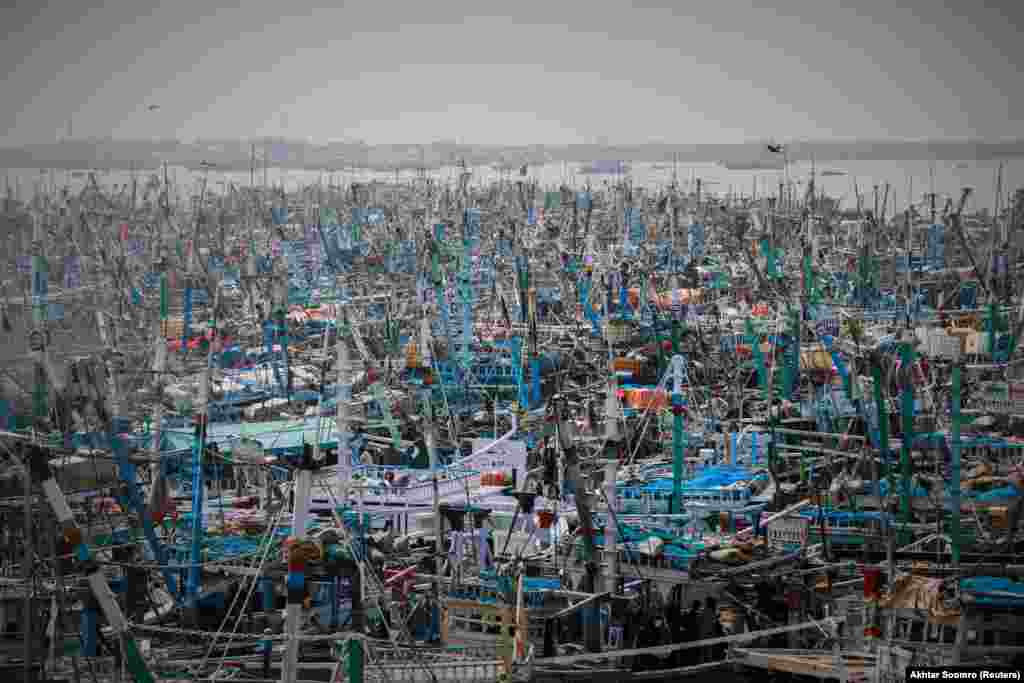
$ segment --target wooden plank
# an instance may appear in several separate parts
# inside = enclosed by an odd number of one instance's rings
[[[593,602],[597,601],[610,596],[610,593],[606,592],[603,593],[595,594],[579,602],[572,605],[552,616],[550,619],[558,619],[574,613]]]
[[[739,649],[734,651],[738,663],[759,668],[827,679],[837,678],[839,674],[835,665],[835,659],[832,655],[816,654],[812,655],[788,654],[777,654],[765,651]],[[858,656],[851,659],[844,657],[844,663],[848,675],[865,676],[875,668]]]
[[[765,527],[774,520],[783,518],[798,511],[811,504],[811,499],[805,499],[801,501],[769,516],[760,522],[759,526]],[[746,536],[753,531],[753,527],[748,527],[735,534],[733,538],[736,539]]]
[[[535,660],[538,666],[562,665],[604,659],[615,659],[643,655],[663,656],[677,651],[714,645],[751,641],[770,636],[839,624],[845,621],[845,617],[832,617],[818,621],[812,621],[737,634],[688,642],[644,648],[636,648],[588,654],[560,656]]]
[[[496,613],[504,610],[507,606],[469,600],[451,599],[443,603],[444,607],[448,609],[464,609],[479,610],[488,613]]]

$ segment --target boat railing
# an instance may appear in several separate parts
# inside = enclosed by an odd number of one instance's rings
[[[382,466],[362,466],[356,470],[366,475],[366,479],[353,481],[351,488],[352,492],[365,491],[366,499],[381,504],[412,505],[423,505],[431,503],[433,498],[433,480],[420,481],[416,480],[404,486],[396,486],[392,482],[396,480],[399,474],[415,472],[418,476],[430,470],[411,470],[407,468]],[[467,487],[474,489],[480,485],[481,474],[479,471],[455,467],[450,467],[439,471],[438,482],[438,491],[441,498],[464,493]]]
[[[86,661],[90,674],[98,679],[113,680],[114,676],[120,673],[121,669],[120,659],[116,657],[87,657]],[[74,673],[78,672],[79,663],[70,657],[58,657],[55,663],[55,669],[50,675],[60,676],[65,680],[71,680]]]
[[[863,537],[877,534],[877,525],[886,523],[886,518],[874,515],[868,516],[843,512],[834,511],[825,513],[825,533],[834,537]],[[821,533],[820,517],[818,513],[812,512],[798,516],[802,519],[807,520],[809,534],[816,535]],[[888,522],[895,525],[895,520],[889,517]]]
[[[684,572],[688,570],[691,557],[672,556],[663,554],[655,556],[640,553],[635,547],[618,551],[618,561],[620,566],[634,565],[643,568],[655,569]]]
[[[484,603],[473,600],[450,600],[445,602],[442,608],[441,623],[441,641],[447,647],[470,648],[475,656],[483,655],[489,650],[490,656],[494,656],[504,628],[507,636],[515,626],[515,609],[509,605]]]
[[[460,658],[448,661],[434,661],[427,663],[412,663],[378,664],[364,671],[364,680],[392,683],[428,683],[444,681],[497,681],[504,670],[504,663],[497,659],[464,659]],[[346,677],[338,680],[349,680]]]
[[[401,475],[414,473],[421,474],[430,470],[419,470],[413,469],[399,465],[382,465],[364,464],[353,468],[353,474],[360,476],[364,479],[369,480],[392,481],[397,480]]]
[[[955,648],[959,640],[958,628],[968,628],[961,644],[968,650],[961,655],[969,655],[971,650],[979,651],[1015,645],[1020,637],[1019,615],[1012,610],[971,612],[952,623],[947,619],[934,621],[925,610],[905,608],[882,608],[874,621],[883,627],[884,646],[892,648],[897,657],[881,665],[882,673],[889,677],[881,680],[904,680],[904,671],[911,662],[916,666],[943,666],[952,663]],[[844,647],[860,650],[863,646],[863,627],[867,614],[863,600],[858,594],[836,600],[836,614],[846,619]]]
[[[750,506],[751,492],[749,488],[683,489],[682,494],[682,507],[699,507],[711,510],[734,510]],[[641,487],[624,487],[617,490],[617,505],[620,510],[632,512],[638,507],[649,513],[653,513],[665,507],[672,500],[672,490],[648,490]]]
[[[770,522],[767,529],[769,546],[773,548],[786,549],[795,546],[803,547],[807,544],[810,521],[807,517],[787,517]]]
[[[748,488],[734,489],[687,489],[683,491],[683,499],[682,504],[684,508],[698,508],[713,511],[726,511],[743,509],[750,505],[751,493]]]

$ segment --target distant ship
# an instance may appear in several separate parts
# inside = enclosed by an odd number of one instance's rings
[[[596,161],[587,165],[581,166],[578,171],[580,174],[601,175],[611,175],[628,173],[630,169],[629,165],[621,161]]]
[[[719,166],[731,171],[776,171],[784,169],[784,164],[780,161],[765,161],[755,160],[747,162],[737,162],[721,161],[717,162]]]
[[[500,172],[514,172],[520,170],[523,164],[519,164],[510,162],[499,162],[491,165],[491,169]]]
[[[836,170],[825,170],[820,173],[824,177],[845,176],[847,172]]]

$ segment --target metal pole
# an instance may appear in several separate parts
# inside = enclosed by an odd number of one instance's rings
[[[53,626],[53,633],[48,633],[49,639],[49,667],[54,671],[57,663],[57,644],[61,639],[61,616],[63,604],[63,581],[57,549],[57,528],[56,520],[52,515],[48,515],[47,531],[49,551],[54,579],[54,593],[50,606],[52,610],[49,619]],[[49,623],[46,630],[49,631]]]
[[[350,622],[353,634],[362,634],[364,626],[364,611],[362,595],[363,585],[360,567],[357,566],[351,575],[352,597],[352,608]],[[348,683],[363,683],[363,673],[364,667],[362,641],[354,637],[348,641]]]
[[[901,492],[900,496],[901,520],[904,526],[901,532],[901,544],[909,543],[910,530],[907,526],[912,520],[911,496],[912,476],[911,448],[914,437],[914,409],[913,372],[914,352],[909,341],[904,343],[901,355],[901,369],[903,373],[903,385],[901,389],[902,434],[901,445]]]
[[[204,466],[204,455],[206,435],[206,421],[210,371],[208,363],[200,375],[199,399],[195,413],[197,418],[192,457],[192,510],[191,549],[187,591],[188,605],[198,616],[198,602],[202,573],[202,541],[204,530],[203,524],[204,518],[203,512],[205,487]]]
[[[54,622],[55,626],[51,644],[51,650],[54,654],[54,665],[56,665],[56,648],[58,644],[62,651],[64,646],[63,639],[63,628],[62,617],[65,607],[65,588],[63,568],[61,564],[62,560],[58,558],[57,546],[57,538],[62,536],[60,522],[55,513],[51,517],[51,552],[55,575],[56,600],[57,612]],[[73,654],[71,658],[73,669],[73,675],[75,683],[80,683],[80,676],[78,662],[78,654]]]
[[[912,227],[910,217],[910,211],[906,210],[904,215],[905,229],[905,246],[907,266],[905,282],[906,290],[906,328],[911,330],[912,324],[912,308],[913,290],[911,261],[912,251]]]
[[[432,480],[433,511],[435,538],[435,557],[436,570],[439,574],[444,551],[443,522],[440,510],[440,502],[438,472],[438,463],[436,445],[436,437],[433,424],[427,423],[424,428],[426,444],[428,451]]]
[[[881,367],[879,358],[875,358],[872,362],[872,368],[873,390],[878,424],[879,446],[880,459],[885,463],[885,476],[891,480],[888,460],[889,456],[889,433],[888,412],[883,392]],[[887,510],[883,510],[883,524],[887,534],[887,549],[888,579],[890,583],[895,579],[894,550],[891,535]],[[876,488],[876,493],[880,494],[880,483]]]
[[[672,357],[673,383],[672,403],[673,421],[673,483],[672,514],[682,514],[681,498],[684,461],[683,430],[683,407],[682,390],[684,357],[677,354]]]
[[[35,377],[33,403],[33,415],[36,420],[45,418],[47,393],[45,378],[46,340],[46,295],[47,275],[43,262],[43,233],[40,215],[33,213],[32,260],[32,299],[33,327],[28,345],[35,358]],[[23,666],[24,681],[28,683],[34,679],[32,675],[32,662],[34,658],[33,637],[33,585],[32,581],[34,557],[32,498],[32,480],[27,466],[23,472],[24,481],[23,530],[24,553],[22,563],[22,575],[25,591],[23,629],[24,641]]]
[[[128,629],[128,624],[110,588],[105,575],[99,569],[98,565],[93,565],[93,569],[86,575],[91,593],[97,605],[103,612],[111,629],[122,645],[124,663],[136,683],[154,683],[155,679],[149,671],[136,643]],[[67,539],[74,547],[74,555],[82,562],[88,562],[90,558],[89,550],[81,530],[76,525],[73,514],[65,496],[53,476],[48,470],[41,484],[42,491]],[[91,605],[87,601],[84,613],[91,611]]]
[[[608,569],[605,578],[607,591],[613,594],[617,593],[618,573],[617,530],[616,511],[616,485],[618,460],[613,459],[605,461],[605,496],[608,508],[608,517],[605,528],[605,555]]]
[[[349,432],[349,405],[352,396],[351,373],[348,347],[343,333],[346,326],[342,312],[342,304],[336,303],[336,339],[338,359],[338,390],[336,420],[336,430],[338,442],[337,452],[338,456],[338,476],[339,504],[347,507],[349,499],[348,491],[351,477],[352,461],[350,444],[351,436]]]
[[[23,472],[24,490],[23,524],[24,544],[24,551],[22,563],[22,577],[25,591],[24,604],[24,614],[22,630],[24,639],[23,662],[23,674],[25,683],[29,683],[34,680],[32,665],[34,657],[34,634],[33,573],[34,544],[33,539],[32,482],[27,466]]]
[[[312,479],[312,471],[308,468],[310,463],[304,463],[303,468],[296,471],[296,483],[294,494],[292,531],[293,547],[290,553],[288,563],[286,620],[285,631],[288,636],[286,657],[282,672],[282,680],[286,683],[296,683],[299,643],[297,637],[305,593],[305,560],[300,558],[294,547],[303,542],[305,535],[305,527],[308,519],[309,503]]]
[[[951,529],[952,563],[954,567],[959,565],[960,557],[961,515],[961,490],[960,486],[961,454],[961,367],[958,362],[952,369],[952,392],[951,415],[952,419],[951,470],[951,490],[952,524]]]

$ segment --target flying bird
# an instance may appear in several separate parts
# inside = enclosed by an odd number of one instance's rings
[[[783,153],[784,149],[783,145],[768,144],[767,147],[770,152],[775,153]]]
[[[147,106],[149,111],[154,111],[160,109],[160,105],[154,104],[152,104]]]

